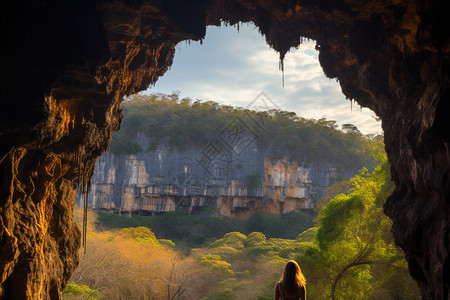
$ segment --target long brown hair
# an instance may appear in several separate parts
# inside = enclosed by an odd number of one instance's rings
[[[304,287],[306,285],[306,281],[305,277],[302,272],[300,267],[295,260],[291,260],[286,263],[282,279],[281,278],[286,296],[291,297],[296,295],[300,287]]]

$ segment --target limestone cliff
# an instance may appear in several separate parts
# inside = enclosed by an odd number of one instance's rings
[[[448,299],[450,286],[448,274],[450,245],[449,216],[450,179],[449,130],[450,99],[449,86],[449,1],[424,1],[387,0],[383,1],[330,0],[326,1],[208,0],[123,1],[119,0],[68,0],[26,1],[1,1],[0,8],[2,46],[0,50],[0,172],[1,176],[0,195],[0,294],[7,299],[57,299],[76,264],[79,233],[72,220],[75,186],[87,187],[97,157],[106,150],[112,134],[118,127],[121,119],[119,105],[124,96],[144,89],[164,73],[171,64],[177,43],[184,40],[204,38],[206,25],[219,25],[222,20],[233,24],[239,21],[254,22],[271,46],[283,56],[290,47],[298,46],[302,36],[316,41],[321,65],[327,77],[337,78],[346,97],[374,110],[382,118],[387,152],[396,189],[385,205],[386,212],[393,220],[393,235],[406,254],[411,274],[418,283],[424,299]]]
[[[163,145],[158,146],[156,150],[135,155],[120,155],[107,152],[98,159],[92,179],[92,185],[88,203],[90,207],[97,210],[122,213],[127,212],[137,212],[143,214],[152,214],[178,210],[183,210],[189,213],[200,213],[202,207],[215,207],[221,215],[248,217],[257,212],[276,213],[284,213],[301,210],[311,210],[315,201],[323,195],[326,187],[338,180],[337,169],[341,169],[339,165],[327,162],[300,165],[296,162],[290,162],[286,159],[273,161],[269,158],[267,149],[259,149],[255,143],[237,155],[232,155],[228,148],[223,149],[228,160],[208,165],[201,164],[204,149],[194,147],[184,150],[170,149]],[[140,144],[143,148],[148,144],[142,134],[138,134]],[[342,170],[340,176],[352,177],[354,172]]]

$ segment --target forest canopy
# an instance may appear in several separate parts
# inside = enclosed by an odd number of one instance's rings
[[[178,94],[166,95],[133,95],[129,100],[122,103],[124,117],[122,122],[121,129],[114,134],[110,148],[111,152],[117,154],[133,154],[155,150],[158,145],[163,144],[172,148],[183,149],[187,147],[202,147],[219,135],[226,126],[238,118],[244,123],[249,125],[257,123],[253,128],[257,137],[255,141],[258,147],[269,150],[272,159],[287,157],[291,160],[310,163],[320,161],[334,162],[348,169],[357,171],[363,166],[372,167],[375,163],[361,150],[367,145],[382,136],[364,135],[352,124],[343,124],[340,130],[335,120],[319,119],[307,119],[296,115],[296,113],[277,109],[266,111],[256,111],[243,108],[219,104],[213,101],[194,101],[189,98],[179,99]],[[151,142],[150,146],[146,149],[142,149],[135,140],[138,132],[147,136]]]

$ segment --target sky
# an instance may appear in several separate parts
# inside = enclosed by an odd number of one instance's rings
[[[224,27],[208,26],[205,39],[201,42],[182,42],[177,45],[173,65],[157,82],[142,93],[149,94],[158,93],[171,94],[178,91],[181,98],[188,97],[194,100],[213,101],[226,105],[262,110],[275,108],[295,112],[299,117],[319,119],[324,117],[330,120],[336,120],[338,125],[349,123],[356,125],[363,134],[382,133],[381,124],[374,119],[375,113],[367,108],[362,108],[355,103],[351,104],[342,93],[339,83],[334,79],[327,79],[319,64],[314,41],[304,41],[297,50],[292,48],[284,60],[284,88],[282,82],[282,73],[279,68],[279,54],[267,45],[264,38],[253,24],[241,24],[238,29],[232,26]]]

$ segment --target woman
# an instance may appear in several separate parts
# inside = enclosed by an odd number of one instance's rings
[[[275,289],[275,300],[306,300],[306,280],[299,266],[295,261],[291,260],[292,261],[288,261],[285,267],[282,279],[276,284]]]

